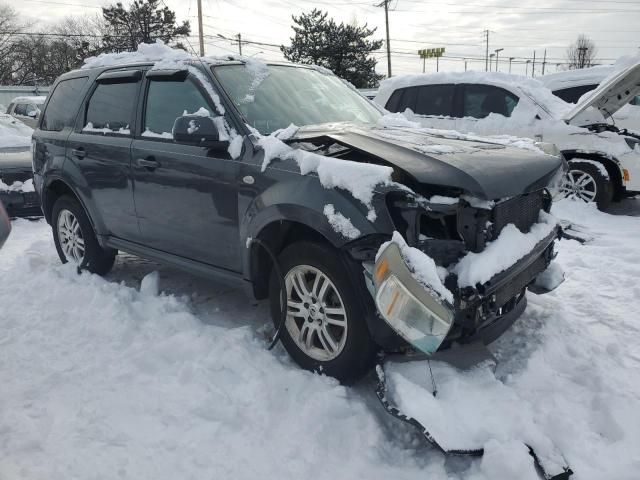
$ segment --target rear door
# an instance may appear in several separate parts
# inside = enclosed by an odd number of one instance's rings
[[[33,157],[34,179],[37,191],[42,191],[43,174],[47,173],[51,177],[58,175],[62,168],[66,157],[66,141],[73,130],[80,107],[87,88],[87,84],[89,80],[87,76],[64,79],[56,84],[45,107],[39,127],[33,133],[34,147]]]
[[[67,158],[72,168],[65,166],[65,170],[73,170],[78,177],[79,187],[88,196],[94,219],[103,223],[101,230],[115,237],[133,241],[139,241],[139,231],[133,198],[133,186],[131,174],[131,157],[132,131],[134,124],[142,74],[141,70],[122,70],[113,72],[106,72],[99,76],[97,81],[89,95],[74,130],[68,138]]]
[[[227,150],[216,150],[205,147],[175,143],[171,133],[175,120],[186,112],[203,114],[205,109],[214,117],[215,107],[199,80],[184,72],[163,76],[157,71],[145,80],[145,100],[142,109],[140,133],[133,142],[133,170],[135,182],[135,200],[144,244],[168,253],[235,271],[241,271],[238,217],[238,176],[240,163],[232,159]]]

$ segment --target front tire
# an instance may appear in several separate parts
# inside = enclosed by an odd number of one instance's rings
[[[581,200],[587,203],[595,202],[600,210],[606,209],[612,202],[614,195],[614,185],[606,171],[603,164],[600,168],[592,163],[578,160],[570,160],[569,167],[562,189],[562,194],[566,197]]]
[[[55,202],[52,212],[52,229],[57,252],[62,263],[74,262],[80,269],[84,269],[99,275],[104,275],[110,271],[114,263],[117,252],[116,250],[102,248],[98,242],[88,217],[84,209],[77,200],[69,196],[62,196]]]
[[[372,367],[376,349],[368,330],[363,301],[370,301],[363,285],[354,285],[350,280],[351,276],[336,250],[316,243],[302,242],[290,245],[282,251],[278,258],[286,286],[287,300],[287,318],[281,332],[281,340],[286,350],[298,365],[305,369],[324,373],[346,383],[352,383],[361,377]],[[280,323],[281,301],[280,280],[273,269],[270,278],[270,301],[272,318],[276,326]]]

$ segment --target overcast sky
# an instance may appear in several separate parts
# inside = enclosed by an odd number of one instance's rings
[[[540,74],[545,48],[547,57],[546,72],[553,72],[560,68],[557,64],[565,61],[566,48],[582,32],[594,40],[598,48],[597,57],[600,63],[610,63],[619,56],[640,52],[640,1],[636,0],[481,0],[398,0],[392,2],[389,14],[393,75],[422,72],[422,62],[416,52],[422,48],[445,47],[448,58],[440,59],[440,70],[465,70],[465,57],[469,69],[484,70],[484,30],[489,29],[489,49],[492,54],[495,49],[504,48],[499,54],[499,71],[509,71],[509,57],[514,57],[512,72],[525,74],[525,59],[531,59],[536,51],[536,74]],[[237,53],[238,45],[217,36],[222,35],[229,38],[241,32],[243,40],[272,44],[289,44],[291,15],[317,8],[325,10],[337,21],[364,23],[377,28],[376,38],[384,38],[384,9],[375,7],[376,0],[202,0],[206,40],[206,54]],[[47,23],[70,15],[100,14],[100,7],[114,2],[99,0],[13,0],[8,3],[21,14],[38,23],[30,29],[43,31]],[[197,50],[197,0],[165,0],[167,5],[176,11],[178,18],[190,20],[193,35],[190,42]],[[272,60],[283,59],[276,46],[243,44],[243,54]],[[379,61],[377,71],[386,73],[386,54],[382,51],[375,54]],[[436,59],[429,59],[426,65],[427,72],[436,71]],[[526,70],[531,74],[531,63]]]

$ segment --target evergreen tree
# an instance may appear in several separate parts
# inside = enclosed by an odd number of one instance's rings
[[[169,44],[177,38],[188,36],[190,32],[190,26],[187,20],[180,25],[176,24],[176,14],[166,6],[160,7],[160,0],[134,0],[127,9],[119,2],[108,7],[103,7],[103,17],[110,31],[104,38],[104,51],[135,51],[140,43],[153,43],[159,39]]]
[[[298,17],[292,16],[295,35],[291,40],[291,47],[280,46],[286,59],[293,62],[307,64],[315,64],[330,69],[338,76],[350,82],[358,88],[376,87],[383,76],[375,73],[376,59],[369,55],[374,51],[380,49],[383,44],[383,40],[367,40],[375,33],[376,29],[369,29],[366,24],[362,26],[337,23],[332,19],[327,19],[328,13],[315,9],[309,13],[303,13]]]

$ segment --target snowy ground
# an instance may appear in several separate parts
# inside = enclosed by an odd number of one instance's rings
[[[279,347],[273,352],[265,351],[268,314],[264,305],[252,306],[240,292],[131,257],[120,257],[114,271],[105,279],[85,274],[78,276],[71,267],[60,265],[46,223],[18,220],[0,258],[0,479],[201,479],[205,478],[430,479],[510,480],[531,478],[517,442],[488,445],[484,460],[447,459],[424,444],[416,434],[381,411],[374,396],[371,378],[350,389],[342,387],[332,380],[298,370]],[[640,287],[640,217],[640,200],[630,200],[615,208],[615,216],[569,201],[555,206],[555,214],[583,225],[595,239],[587,245],[563,240],[558,259],[567,273],[567,281],[548,296],[529,295],[529,308],[513,329],[491,347],[501,361],[497,375],[523,401],[522,408],[563,452],[579,479],[632,479],[640,472]],[[154,270],[159,270],[161,295],[155,295],[152,281],[140,292],[141,279]]]

